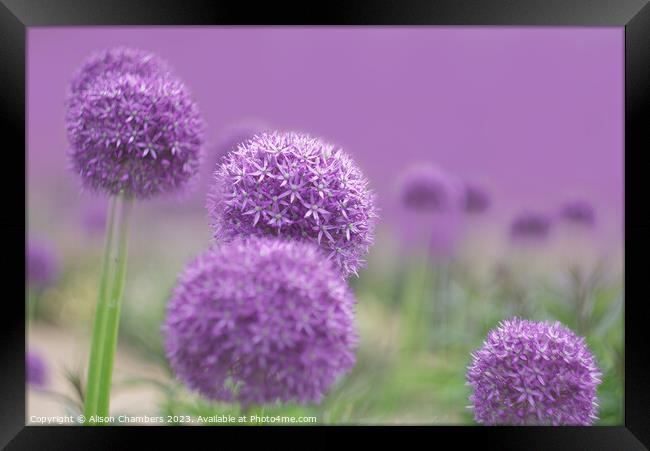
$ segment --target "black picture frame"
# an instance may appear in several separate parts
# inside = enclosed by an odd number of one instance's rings
[[[23,292],[25,228],[25,159],[18,149],[26,149],[25,119],[26,33],[28,27],[61,26],[143,25],[468,25],[525,26],[602,26],[625,27],[625,394],[624,425],[619,427],[456,427],[417,428],[419,434],[435,434],[435,443],[462,443],[473,441],[487,449],[546,449],[633,450],[650,448],[650,387],[647,382],[650,354],[647,350],[650,336],[645,307],[648,301],[642,290],[648,266],[639,263],[650,249],[650,211],[648,207],[644,155],[647,151],[647,120],[650,104],[650,7],[647,0],[400,0],[306,2],[297,4],[274,2],[255,4],[245,1],[106,0],[99,2],[83,0],[0,0],[0,100],[5,148],[3,152],[4,170],[0,178],[5,205],[0,214],[0,230],[5,244],[1,253],[5,313],[0,335],[2,366],[0,373],[0,444],[8,449],[119,449],[134,440],[134,433],[191,446],[187,434],[210,440],[224,440],[218,434],[226,430],[244,436],[250,428],[160,428],[130,427],[25,427],[25,341],[24,306],[18,300]],[[404,431],[399,427],[374,430],[373,437],[383,437],[387,431]],[[266,433],[286,435],[288,427],[265,428]],[[300,434],[324,431],[321,427],[300,428]],[[327,434],[353,430],[357,428],[328,428]],[[288,432],[295,438],[296,429]]]

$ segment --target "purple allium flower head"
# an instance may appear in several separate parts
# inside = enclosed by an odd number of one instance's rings
[[[459,186],[456,180],[436,166],[429,164],[415,167],[408,170],[402,175],[400,185],[401,200],[404,206],[415,211],[428,212],[438,212],[445,213],[453,211],[459,207],[460,201],[460,194]]]
[[[191,389],[212,400],[237,401],[244,405],[280,402],[319,402],[334,381],[353,366],[355,359],[353,351],[358,339],[353,324],[354,297],[332,262],[326,259],[315,244],[268,237],[252,237],[214,246],[190,263],[180,277],[169,304],[163,330],[167,356],[177,377]]]
[[[362,259],[373,242],[376,211],[374,195],[367,187],[367,181],[357,166],[345,152],[307,134],[271,132],[258,134],[227,155],[214,174],[215,182],[208,196],[207,206],[217,241],[228,241],[239,236],[257,236],[274,235],[317,243],[329,258],[333,258],[345,276],[356,273],[363,263]]]
[[[573,224],[581,226],[590,227],[595,226],[596,218],[595,211],[592,205],[585,201],[576,200],[576,201],[569,202],[563,205],[560,211],[560,217],[567,222]]]
[[[53,250],[44,242],[33,237],[28,238],[26,253],[26,274],[28,283],[33,287],[41,289],[54,282],[57,276],[57,260]]]
[[[550,218],[543,214],[532,212],[525,212],[514,218],[510,227],[510,234],[512,239],[517,240],[532,241],[545,239],[549,234],[551,226],[551,222]]]
[[[596,390],[601,381],[598,366],[583,337],[579,337],[558,322],[536,322],[514,318],[500,323],[498,327],[490,331],[483,346],[472,354],[474,359],[468,369],[467,380],[474,392],[470,397],[476,421],[488,425],[591,425],[597,418],[597,403]]]
[[[47,384],[48,376],[48,369],[46,363],[38,352],[31,350],[27,352],[26,361],[26,378],[28,384],[34,387],[42,387]]]
[[[196,104],[184,84],[167,73],[145,76],[133,73],[109,72],[103,76],[98,76],[80,92],[71,96],[66,117],[68,137],[71,144],[69,152],[72,169],[81,175],[83,186],[91,190],[116,194],[121,193],[143,199],[180,190],[195,180],[202,157],[202,151],[204,125]]]
[[[483,188],[473,184],[466,184],[464,192],[464,210],[468,213],[483,213],[490,207],[490,200],[488,192]]]
[[[99,79],[108,75],[115,76],[130,74],[146,78],[151,78],[170,73],[170,68],[166,62],[154,54],[138,49],[123,47],[113,47],[93,54],[84,61],[80,68],[76,71],[70,84],[68,103],[83,102],[84,92]]]

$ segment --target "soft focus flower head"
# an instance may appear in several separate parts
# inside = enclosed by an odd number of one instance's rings
[[[112,47],[90,55],[82,64],[75,73],[71,81],[69,89],[68,102],[70,104],[83,100],[85,91],[89,88],[99,79],[108,76],[117,76],[130,74],[146,78],[151,78],[170,73],[170,68],[167,63],[155,54],[139,49],[124,47]]]
[[[594,358],[583,339],[558,322],[537,322],[513,318],[500,323],[497,328],[490,331],[482,347],[472,354],[473,359],[467,373],[467,380],[473,391],[470,397],[476,421],[488,425],[591,425],[597,418],[598,407],[596,393],[601,374]]]
[[[399,183],[401,200],[404,206],[415,211],[444,213],[455,211],[460,205],[461,197],[458,182],[451,176],[436,166],[429,164],[425,164],[406,170],[402,175]]]
[[[40,388],[45,386],[48,381],[48,368],[46,362],[39,353],[33,350],[29,350],[26,357],[26,378],[29,385]]]
[[[481,187],[473,184],[466,184],[464,192],[464,208],[465,212],[475,214],[484,213],[490,206],[490,198],[488,192]]]
[[[71,147],[69,151],[72,169],[81,176],[83,186],[91,190],[115,195],[120,193],[142,199],[187,188],[195,181],[202,158],[202,150],[204,125],[197,106],[184,84],[171,76],[144,77],[131,74],[121,75],[110,73],[97,79],[86,89],[78,102],[71,102],[67,114],[67,130]]]
[[[53,249],[46,243],[34,237],[29,237],[27,241],[26,257],[27,281],[30,285],[36,288],[41,289],[54,282],[58,274],[57,259]]]
[[[510,230],[511,238],[516,241],[535,241],[542,240],[548,237],[551,227],[551,219],[547,216],[543,214],[534,212],[526,212],[515,217],[511,223]]]
[[[281,402],[319,402],[335,380],[352,367],[355,361],[353,350],[358,342],[353,322],[354,297],[334,265],[314,244],[268,237],[252,238],[214,246],[188,265],[180,277],[169,304],[163,330],[167,356],[178,379],[209,400],[238,401],[244,406]]]
[[[580,200],[575,200],[577,201],[568,202],[561,207],[560,214],[561,218],[568,223],[589,228],[594,226],[596,221],[596,214],[593,205],[588,202]]]
[[[310,241],[319,245],[327,257],[334,260],[345,276],[355,273],[363,264],[363,258],[373,243],[375,223],[377,217],[374,194],[367,188],[367,181],[357,166],[346,153],[321,140],[302,133],[264,132],[241,144],[227,155],[214,174],[214,183],[208,196],[207,207],[217,241],[228,241],[240,236],[281,236],[292,239]]]

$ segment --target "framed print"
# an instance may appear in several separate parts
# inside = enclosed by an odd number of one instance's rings
[[[0,222],[7,244],[4,254],[9,311],[3,329],[2,442],[10,450],[125,446],[135,434],[162,434],[166,439],[224,431],[304,434],[382,426],[382,433],[418,426],[417,433],[440,433],[460,442],[473,440],[494,449],[645,449],[650,443],[647,336],[642,292],[650,219],[645,203],[645,114],[648,110],[650,11],[646,1],[565,1],[374,2],[372,9],[357,1],[286,10],[280,3],[259,8],[228,2],[61,2],[2,1],[2,112],[10,140],[2,183],[9,202]]]

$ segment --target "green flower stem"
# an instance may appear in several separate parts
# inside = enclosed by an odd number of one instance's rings
[[[109,412],[111,385],[115,354],[116,350],[122,299],[124,290],[128,249],[128,242],[130,215],[133,203],[133,199],[124,199],[120,219],[118,253],[116,262],[115,275],[110,298],[107,307],[107,312],[102,370],[100,376],[100,384],[98,400],[98,413],[102,416],[108,416]]]
[[[425,251],[417,258],[416,263],[409,271],[404,285],[404,292],[403,296],[404,308],[405,330],[405,348],[408,353],[422,348],[426,346],[426,328],[428,324],[428,311],[425,304],[427,300],[427,286],[429,271],[428,253],[425,247]]]
[[[438,348],[447,349],[450,341],[450,335],[451,306],[449,297],[450,271],[450,261],[440,261],[436,264],[435,273],[435,278],[434,299],[436,310],[435,316],[437,321],[436,327],[438,333],[438,337],[434,344]]]
[[[27,324],[30,325],[33,323],[35,316],[35,312],[37,307],[38,299],[38,294],[34,292],[34,290],[27,287],[27,296],[28,300],[26,317],[27,319]]]
[[[121,302],[124,286],[128,240],[129,221],[133,200],[122,196],[114,196],[110,201],[105,245],[100,280],[98,301],[94,321],[91,348],[88,369],[88,376],[84,410],[86,418],[96,415],[107,416],[109,405],[113,364],[117,339],[117,334]]]
[[[110,259],[114,234],[115,214],[117,206],[117,197],[112,197],[109,202],[107,220],[105,241],[101,273],[100,278],[98,300],[95,312],[91,345],[88,367],[87,385],[86,389],[84,411],[86,418],[96,414],[99,383],[99,374],[101,370],[106,311],[105,307],[110,277]]]
[[[577,266],[571,270],[574,286],[573,291],[576,321],[576,332],[581,335],[588,335],[589,329],[589,307],[590,295],[589,284],[587,277],[581,269]]]

